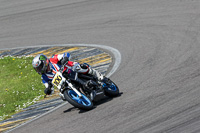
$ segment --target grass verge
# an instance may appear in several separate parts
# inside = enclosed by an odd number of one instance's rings
[[[44,87],[41,82],[41,76],[37,74],[33,68],[32,67],[32,61],[33,57],[13,57],[10,56],[6,57],[0,58],[0,68],[1,66],[0,73],[0,121],[9,118],[15,113],[43,98],[44,94],[43,89]]]

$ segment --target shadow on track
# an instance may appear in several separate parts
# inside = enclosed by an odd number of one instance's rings
[[[112,100],[115,98],[120,97],[123,93],[124,92],[120,92],[118,96],[114,97],[111,98],[111,97],[104,96],[101,100],[95,101],[94,102],[94,108],[92,110],[94,109],[99,105],[103,104]],[[68,109],[62,112],[65,113],[66,113],[74,111],[79,111],[79,113],[84,113],[89,111],[85,110],[79,109],[75,107],[72,107]]]

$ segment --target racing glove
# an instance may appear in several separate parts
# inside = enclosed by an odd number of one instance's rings
[[[70,54],[69,53],[64,53],[62,58],[61,61],[61,65],[64,65],[68,60],[69,62]]]
[[[69,58],[67,57],[63,57],[63,59],[61,61],[61,65],[64,65],[68,60],[69,62]]]

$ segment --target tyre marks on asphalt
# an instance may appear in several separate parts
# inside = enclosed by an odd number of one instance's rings
[[[86,63],[90,64],[93,68],[99,71],[103,74],[106,75],[107,71],[108,70],[110,66],[112,61],[112,57],[107,53],[104,51],[97,48],[89,47],[67,47],[63,46],[57,47],[53,46],[55,47],[45,47],[25,48],[19,48],[8,50],[0,50],[0,57],[11,56],[35,56],[38,54],[42,53],[50,57],[55,54],[59,54],[63,53],[68,52],[71,54],[71,59],[72,61],[76,61],[80,63]],[[64,101],[62,101],[58,95],[59,92],[55,89],[55,91],[54,95],[47,100],[41,101],[24,109],[23,110],[23,111],[12,116],[12,118],[5,120],[0,122],[0,132],[2,132],[15,127],[27,121],[28,120],[32,119],[64,103]]]

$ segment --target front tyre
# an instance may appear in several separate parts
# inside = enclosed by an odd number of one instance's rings
[[[66,100],[75,107],[79,108],[80,109],[87,110],[91,110],[93,108],[93,104],[89,98],[82,94],[82,96],[80,99],[79,97],[76,93],[76,92],[70,89],[65,89],[63,93]]]
[[[114,97],[119,95],[119,90],[116,84],[108,78],[105,78],[103,82],[104,82],[104,86],[103,84],[105,95],[109,97]]]

